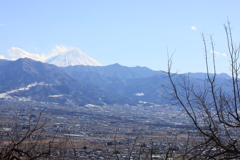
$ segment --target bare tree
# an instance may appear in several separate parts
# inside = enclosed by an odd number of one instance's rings
[[[48,138],[44,137],[44,128],[43,128],[46,123],[46,121],[42,119],[42,112],[41,112],[37,115],[30,114],[27,121],[26,120],[22,120],[18,113],[12,120],[7,124],[8,128],[6,128],[6,124],[1,124],[0,132],[1,136],[1,144],[0,159],[3,160],[10,160],[29,159],[33,160],[34,159],[38,159],[49,158],[52,153],[53,153],[54,147],[53,142],[54,144],[54,137],[52,138]]]
[[[209,55],[206,36],[202,33],[202,37],[204,46],[206,70],[206,79],[204,80],[204,84],[197,86],[191,82],[191,78],[186,76],[181,78],[177,78],[176,74],[171,73],[172,63],[172,55],[168,61],[168,77],[172,87],[165,87],[171,98],[173,103],[182,106],[185,112],[191,120],[193,124],[198,132],[195,136],[199,141],[186,151],[186,154],[191,155],[191,159],[240,159],[240,94],[239,77],[240,65],[239,60],[240,48],[240,44],[234,44],[233,39],[231,26],[229,22],[224,26],[227,40],[228,53],[231,75],[231,79],[226,80],[222,83],[219,83],[217,75],[217,68],[214,54],[215,50],[212,36],[209,36],[210,41],[211,57]],[[211,69],[213,73],[209,73]]]

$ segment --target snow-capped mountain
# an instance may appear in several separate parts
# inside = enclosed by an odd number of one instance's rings
[[[45,62],[52,64],[62,67],[78,65],[96,66],[102,66],[101,64],[89,56],[85,53],[80,50],[81,49],[75,48],[74,48],[51,58]]]

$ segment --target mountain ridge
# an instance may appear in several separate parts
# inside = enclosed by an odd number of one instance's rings
[[[102,105],[106,103],[111,104],[119,104],[132,103],[131,100],[125,97],[117,96],[111,92],[111,94],[106,91],[100,89],[91,85],[78,81],[67,74],[57,67],[57,66],[32,60],[27,58],[23,58],[15,61],[11,61],[2,67],[0,67],[0,94],[4,95],[4,93],[10,97],[15,97],[29,99],[36,101],[43,102],[56,102],[62,104],[64,104],[70,101],[75,105],[96,104]],[[32,87],[27,87],[30,85]]]
[[[63,105],[69,104],[74,105],[78,105],[95,104],[99,105],[112,104],[127,104],[138,105],[140,101],[149,103],[164,104],[168,103],[167,100],[159,95],[167,95],[162,86],[170,87],[171,85],[166,72],[160,71],[154,71],[146,67],[128,67],[117,64],[106,66],[88,66],[80,65],[64,67],[58,67],[52,64],[44,63],[26,58],[22,58],[15,61],[0,61],[0,98],[14,98],[25,99],[48,103],[57,103]],[[204,75],[204,73],[193,73],[187,75],[183,74],[175,74],[173,80],[177,80],[190,79],[192,84],[201,88],[203,88],[205,78],[200,76]],[[228,81],[227,83],[226,78],[231,78],[223,74],[217,74],[216,84],[221,85],[227,89]]]

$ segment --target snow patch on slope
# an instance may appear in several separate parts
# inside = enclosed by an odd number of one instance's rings
[[[4,93],[0,93],[0,98],[6,98],[11,99],[12,98],[9,94],[15,93],[20,91],[24,91],[28,90],[32,87],[39,85],[44,85],[51,86],[51,84],[45,84],[44,82],[36,83],[37,82],[33,83],[30,84],[26,87],[19,88],[14,90],[8,91]]]

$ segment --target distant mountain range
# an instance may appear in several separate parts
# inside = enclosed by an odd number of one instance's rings
[[[80,65],[64,67],[58,67],[54,65],[36,61],[26,58],[25,58],[14,61],[0,60],[0,98],[10,99],[17,99],[21,101],[30,101],[50,103],[54,103],[62,105],[77,105],[96,104],[100,105],[109,104],[125,104],[136,105],[140,103],[145,103],[150,104],[154,103],[159,104],[165,104],[169,101],[163,96],[166,96],[165,89],[161,86],[170,86],[170,83],[165,72],[161,71],[154,71],[145,67],[130,67],[122,66],[119,64],[115,64],[107,66],[92,66]],[[192,83],[198,86],[203,85],[204,73],[192,73],[187,75],[190,78]],[[218,74],[218,82],[222,83],[227,79],[232,78],[226,74]],[[176,78],[181,77],[186,77],[186,74],[180,74],[175,76]]]
[[[26,100],[32,100],[42,102],[54,102],[62,104],[83,105],[90,103],[91,104],[106,104],[104,103],[113,104],[117,103],[119,104],[134,103],[127,98],[115,95],[115,94],[106,92],[106,91],[81,82],[73,78],[66,73],[55,65],[48,64],[32,60],[27,58],[23,58],[15,61],[0,61],[0,98],[9,98],[7,99],[16,98]]]

